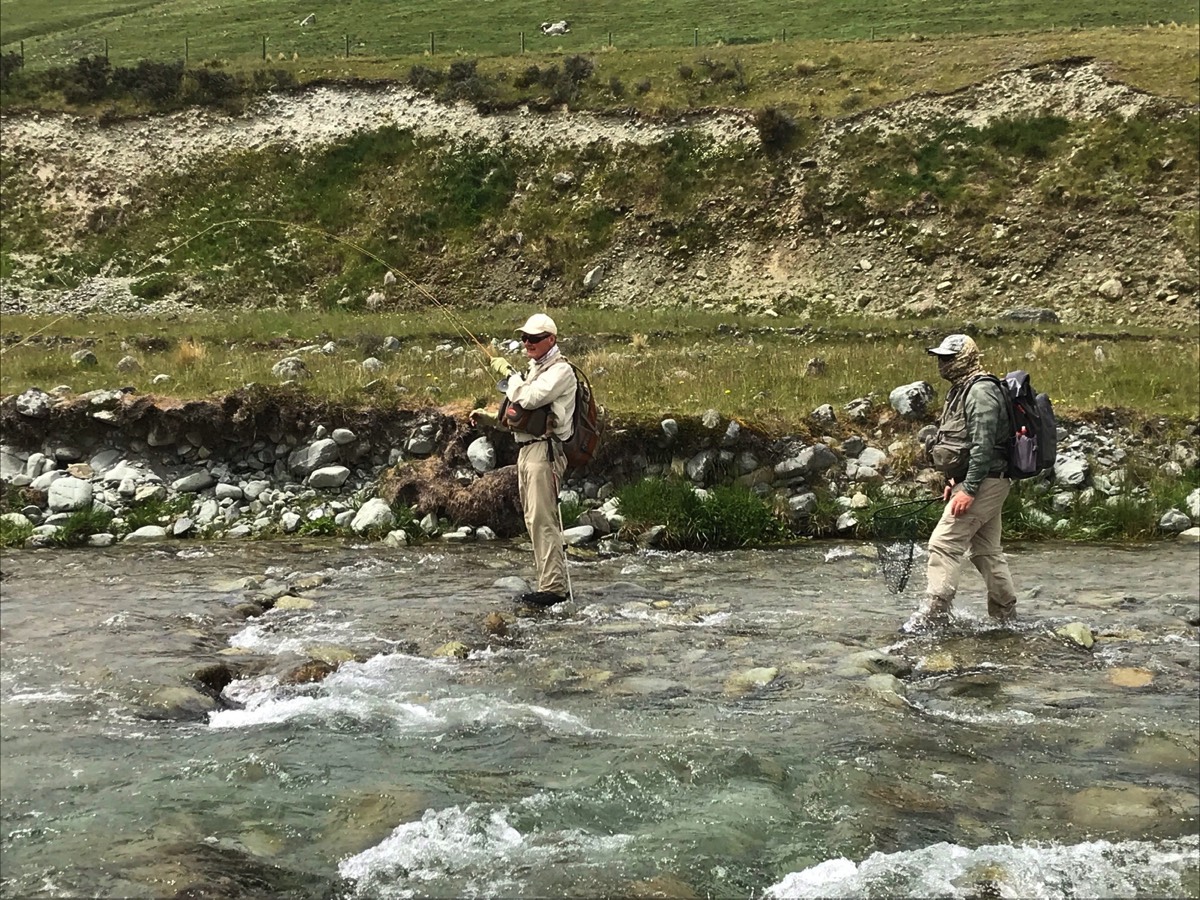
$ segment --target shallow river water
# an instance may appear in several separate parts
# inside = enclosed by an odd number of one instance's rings
[[[992,628],[984,617],[980,581],[964,579],[960,621],[943,635],[906,638],[896,632],[923,585],[918,575],[904,597],[888,595],[864,545],[815,543],[789,549],[696,555],[652,552],[571,562],[576,601],[544,614],[520,615],[495,580],[528,573],[529,555],[513,544],[387,549],[372,545],[255,543],[77,552],[16,551],[3,557],[1,706],[2,896],[205,897],[1200,897],[1200,653],[1194,621],[1200,600],[1200,565],[1195,548],[1016,546],[1009,553],[1023,598],[1018,628]],[[223,660],[249,674],[226,687],[223,708],[182,721],[157,717],[155,702],[197,669]],[[280,676],[312,657],[355,656],[322,681],[290,685]],[[246,620],[236,605],[290,583],[302,601]],[[1086,624],[1098,638],[1090,650],[1054,632],[1072,621]],[[510,617],[507,637],[489,636],[482,623],[491,610]],[[450,639],[473,647],[468,659],[432,657]]]

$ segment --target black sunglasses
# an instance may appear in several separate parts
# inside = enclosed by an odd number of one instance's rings
[[[521,339],[522,342],[528,344],[536,344],[541,342],[550,336],[549,333],[545,333],[537,335],[530,335],[522,334]]]

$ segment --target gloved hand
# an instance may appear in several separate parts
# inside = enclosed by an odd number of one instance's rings
[[[495,426],[497,422],[497,418],[495,414],[491,413],[485,409],[473,409],[469,415],[469,419],[472,425],[482,425]]]
[[[489,366],[496,375],[501,378],[508,378],[516,369],[503,356],[496,356],[490,361]]]

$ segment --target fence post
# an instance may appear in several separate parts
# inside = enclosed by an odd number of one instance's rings
[[[262,60],[265,62],[267,54],[267,38],[264,34],[262,37]]]
[[[185,36],[185,65],[189,64],[190,52],[190,40],[188,36]]]
[[[347,60],[350,56],[350,45],[349,38],[348,34],[344,35],[345,53]]]
[[[608,33],[608,46],[611,48],[613,45],[612,33],[610,30]]]
[[[435,55],[435,37],[433,32],[430,32],[429,36],[430,38],[430,55]]]
[[[104,40],[104,51],[105,59],[108,60],[109,58],[109,45],[108,40],[106,37]]]
[[[695,28],[693,36],[693,47],[698,47],[698,28]]]
[[[787,35],[786,28],[783,28],[782,33],[782,43],[786,43],[787,39]]]
[[[25,54],[24,43],[21,39],[20,46],[20,53],[22,61],[22,64],[24,64],[25,58]]]
[[[871,32],[871,41],[873,42],[875,39],[875,31],[874,27],[872,27]]]
[[[520,52],[523,54],[525,51],[525,34],[522,30],[520,33]]]

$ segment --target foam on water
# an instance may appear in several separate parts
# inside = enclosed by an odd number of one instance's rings
[[[415,734],[439,735],[470,729],[507,727],[542,728],[554,733],[580,735],[597,733],[585,721],[570,713],[534,704],[513,702],[487,694],[447,695],[454,687],[447,682],[454,669],[444,660],[431,660],[389,653],[360,663],[347,662],[318,685],[284,688],[271,676],[236,681],[226,689],[226,695],[242,707],[210,713],[209,726],[215,729],[240,729],[298,721],[332,724],[349,720],[371,727],[384,726]]]
[[[364,636],[355,632],[356,623],[339,619],[342,613],[335,611],[325,611],[318,614],[307,613],[299,615],[276,613],[272,611],[234,635],[229,640],[230,646],[265,655],[280,655],[286,653],[304,653],[307,648],[320,643],[352,644],[364,641]]]
[[[598,865],[620,851],[632,838],[625,835],[597,836],[573,829],[542,834],[522,833],[509,822],[510,811],[472,804],[437,810],[427,810],[421,820],[400,824],[384,842],[339,862],[339,875],[356,882],[360,896],[399,898],[414,897],[422,884],[433,882],[444,885],[448,879],[459,886],[461,896],[505,896],[518,885],[511,880],[514,871],[552,865],[558,868],[594,860]]]
[[[1200,837],[1192,835],[1179,840],[1158,842],[1130,841],[1115,844],[1104,840],[1071,845],[1049,844],[987,845],[972,849],[945,842],[912,851],[873,854],[859,864],[844,858],[829,860],[787,876],[764,893],[771,900],[805,900],[809,898],[936,897],[962,898],[978,896],[984,888],[989,896],[1027,900],[1074,900],[1098,898],[1184,895],[1183,876],[1200,866]]]

